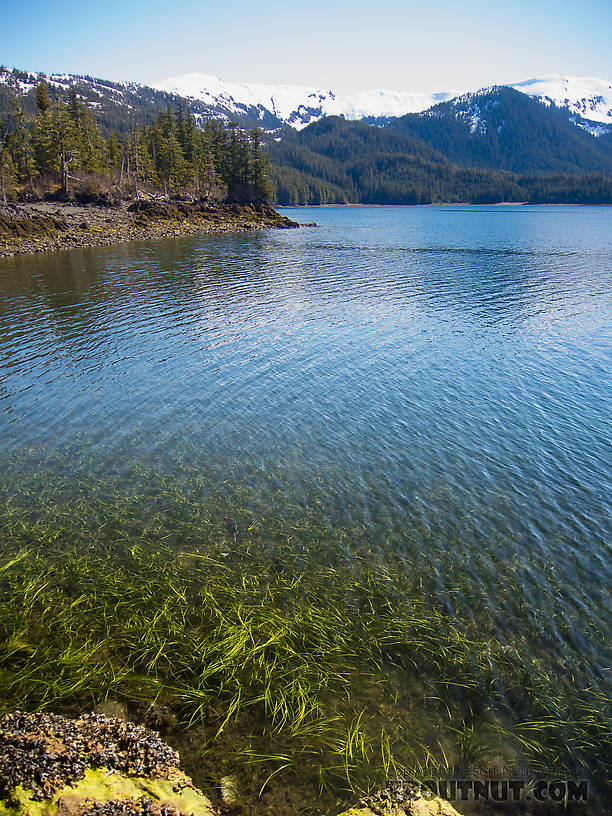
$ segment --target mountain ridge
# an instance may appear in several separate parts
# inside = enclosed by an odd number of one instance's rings
[[[595,138],[588,128],[581,127],[567,107],[558,107],[553,103],[548,105],[537,97],[527,96],[507,86],[494,86],[475,93],[466,94],[439,104],[419,114],[411,114],[388,121],[385,129],[399,135],[423,140],[427,145],[461,166],[481,167],[518,173],[567,173],[598,172],[612,175],[612,144],[605,139]]]
[[[288,131],[281,140],[270,139],[268,143],[277,203],[290,205],[340,203],[393,204],[463,203],[493,203],[504,201],[539,203],[612,203],[612,149],[607,146],[601,157],[589,151],[598,141],[571,123],[567,112],[556,111],[570,130],[581,136],[576,155],[581,164],[568,164],[564,155],[543,172],[537,168],[538,151],[530,156],[536,159],[533,167],[527,163],[521,168],[508,162],[495,164],[487,150],[477,143],[458,160],[447,150],[439,150],[426,135],[410,128],[396,132],[392,127],[378,128],[362,122],[352,122],[340,117],[326,117],[299,131]],[[527,128],[525,141],[519,142],[515,156],[506,153],[506,159],[521,158],[522,150],[534,149],[530,144],[532,131]],[[535,100],[524,100],[537,110],[541,108],[546,116],[548,110]],[[562,128],[552,130],[552,145],[558,136],[566,138]],[[550,152],[551,141],[537,149]],[[600,161],[605,163],[606,173],[598,167]],[[411,116],[418,121],[424,114],[415,114]],[[518,93],[505,89],[519,97]]]
[[[341,115],[350,120],[363,120],[374,119],[382,125],[382,120],[422,112],[437,104],[455,99],[467,93],[479,93],[490,87],[509,87],[528,96],[535,97],[544,104],[567,108],[574,117],[586,123],[592,123],[591,131],[597,136],[597,124],[612,127],[612,81],[594,77],[576,77],[548,74],[512,83],[507,83],[470,90],[450,90],[427,94],[399,90],[393,91],[376,89],[345,95],[336,94],[331,90],[289,85],[262,85],[246,83],[228,83],[212,75],[189,73],[153,84],[156,89],[196,100],[227,107],[228,112],[239,112],[242,106],[272,112],[278,119],[298,130],[325,116]]]
[[[191,85],[180,89],[201,95],[199,99],[127,82],[117,82],[67,74],[46,75],[0,68],[0,118],[8,129],[17,125],[20,109],[30,121],[37,116],[36,90],[40,81],[48,83],[50,102],[60,109],[71,94],[93,114],[103,137],[128,153],[136,131],[149,127],[160,114],[184,123],[191,114],[200,130],[205,130],[209,120],[224,120],[232,133],[257,126],[261,132],[253,137],[264,142],[273,164],[272,175],[277,203],[429,203],[435,201],[466,201],[485,203],[502,200],[549,201],[560,203],[610,203],[612,196],[612,126],[605,122],[610,111],[605,81],[549,76],[523,81],[532,94],[501,85],[445,99],[422,111],[399,117],[368,117],[352,122],[345,105],[343,114],[323,114],[323,106],[346,104],[331,91],[308,95],[308,88],[297,88],[307,102],[296,112],[297,99],[295,86],[239,86],[240,102],[218,78],[208,77],[202,90],[201,75],[191,75]],[[585,113],[598,116],[601,121],[583,119]]]
[[[342,116],[350,120],[360,120],[376,124],[385,124],[391,119],[422,112],[438,104],[496,87],[510,87],[545,104],[567,109],[575,123],[597,136],[612,134],[612,81],[594,77],[577,77],[548,74],[498,86],[485,86],[479,89],[449,90],[426,94],[399,90],[394,91],[374,89],[343,95],[328,89],[283,84],[229,83],[211,74],[189,73],[151,84],[111,81],[84,75],[38,73],[0,67],[0,85],[11,87],[21,95],[27,94],[42,79],[59,91],[66,90],[74,84],[93,97],[90,106],[127,104],[138,109],[138,97],[144,97],[148,103],[157,104],[180,98],[188,100],[196,117],[215,117],[251,126],[258,125],[268,131],[288,126],[298,131],[326,116]]]

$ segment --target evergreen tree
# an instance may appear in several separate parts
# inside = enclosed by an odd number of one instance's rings
[[[255,130],[248,134],[235,125],[225,126],[221,123],[210,120],[200,129],[192,112],[183,103],[160,110],[151,124],[133,128],[121,137],[112,130],[105,140],[76,87],[72,87],[66,97],[56,95],[52,101],[45,82],[40,82],[36,90],[36,118],[29,123],[18,104],[3,137],[4,187],[27,183],[41,173],[45,176],[44,184],[55,178],[61,182],[61,191],[66,196],[85,182],[94,186],[111,182],[136,196],[153,195],[159,190],[163,196],[184,195],[206,200],[228,198],[234,202],[268,200],[273,192],[268,179],[269,160],[262,147],[261,131]]]
[[[102,141],[100,133],[90,113],[79,99],[76,90],[72,87],[67,108],[72,130],[75,153],[73,167],[82,169],[89,174],[101,173],[103,167],[102,152]]]
[[[131,176],[134,183],[134,192],[136,197],[139,197],[140,188],[144,185],[150,186],[154,186],[158,183],[158,179],[154,163],[145,131],[137,130],[132,133],[128,146],[128,150],[131,168],[132,168]]]
[[[270,180],[270,164],[269,157],[262,151],[262,131],[258,128],[251,129],[250,140],[249,185],[252,199],[260,201],[267,201],[271,199],[273,193],[273,189]]]
[[[45,114],[51,110],[51,101],[49,97],[48,89],[46,83],[43,81],[38,84],[36,91],[36,103],[37,109],[40,114]]]
[[[39,113],[34,124],[32,135],[33,150],[35,165],[38,172],[48,172],[53,170],[57,170],[56,162],[55,143],[54,122],[53,111],[49,108],[39,108]]]
[[[0,121],[0,198],[5,205],[9,197],[12,197],[13,192],[17,179],[16,170],[10,149],[9,134],[9,122]]]
[[[61,176],[62,192],[64,196],[68,196],[69,186],[69,170],[73,164],[77,165],[79,158],[79,149],[78,136],[73,117],[70,112],[58,99],[53,108],[52,118],[53,134],[52,148],[55,167],[59,170]]]
[[[216,170],[212,150],[209,148],[204,147],[202,158],[198,165],[198,196],[201,197],[203,196],[206,200],[210,198],[213,188],[221,183],[221,179]]]
[[[15,112],[14,116],[15,126],[11,136],[11,146],[13,159],[17,174],[28,181],[31,188],[33,179],[35,172],[35,164],[31,136],[30,131],[27,126],[23,110],[19,101],[15,98]]]
[[[113,175],[120,171],[123,155],[123,146],[118,134],[112,130],[108,137],[103,144],[103,162],[107,175]]]

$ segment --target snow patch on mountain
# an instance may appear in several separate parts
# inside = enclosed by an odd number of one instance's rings
[[[156,83],[153,88],[193,99],[208,105],[225,109],[229,112],[239,113],[249,108],[257,108],[269,110],[280,120],[299,130],[324,116],[341,115],[348,119],[356,120],[368,117],[395,117],[410,112],[419,112],[457,95],[457,90],[432,94],[421,94],[402,91],[371,90],[350,95],[339,95],[330,90],[309,88],[304,86],[282,85],[239,84],[226,82],[212,75],[190,73]]]
[[[47,74],[12,70],[0,66],[0,84],[8,85],[23,94],[29,92],[38,85],[41,81],[45,81],[48,85],[63,93],[69,92],[72,87],[82,85],[92,89],[104,95],[111,95],[122,98],[126,89],[136,92],[143,86],[137,83],[124,82],[120,81],[114,82],[87,76],[64,74]]]
[[[383,124],[385,119],[426,111],[441,102],[453,100],[462,105],[474,94],[454,90],[428,94],[405,91],[372,90],[346,95],[337,94],[333,90],[291,85],[271,85],[247,83],[230,83],[210,74],[188,73],[150,86],[156,90],[176,94],[194,101],[193,112],[200,122],[211,116],[241,121],[260,122],[262,127],[272,130],[285,123],[299,130],[326,116],[339,115],[351,120],[367,119]],[[564,107],[569,110],[576,124],[596,136],[612,131],[612,82],[594,77],[573,77],[550,74],[509,84],[515,90],[536,98],[544,104]],[[151,90],[146,86],[129,82],[114,82],[90,77],[65,74],[44,74],[0,68],[0,84],[7,84],[22,94],[28,92],[42,79],[61,92],[66,92],[73,86],[100,99],[126,105],[129,95],[138,95]],[[465,110],[472,117],[470,126],[474,132],[482,128],[480,112]],[[479,95],[488,89],[479,89]]]
[[[537,98],[542,102],[568,108],[571,112],[589,121],[612,125],[612,82],[594,77],[566,77],[556,74],[551,74],[518,82],[510,85],[515,90]]]
[[[583,120],[576,116],[574,123],[594,136],[597,137],[610,133],[612,125],[598,124]]]
[[[437,104],[460,96],[460,91],[450,91],[428,94],[403,91],[371,90],[348,95],[340,95],[331,90],[289,85],[270,85],[229,83],[211,75],[191,73],[172,78],[153,85],[156,89],[178,94],[231,113],[240,113],[251,107],[270,112],[281,121],[300,129],[325,116],[341,115],[348,119],[395,117],[424,111]],[[592,122],[612,126],[612,83],[599,78],[587,77],[566,77],[550,74],[510,84],[515,90],[537,98],[545,104],[566,107],[577,117]]]

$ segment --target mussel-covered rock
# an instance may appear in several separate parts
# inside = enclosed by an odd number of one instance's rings
[[[162,741],[157,732],[116,718],[93,714],[74,719],[54,714],[17,712],[0,718],[0,813],[12,816],[137,816],[144,814],[151,816],[215,816],[208,799],[191,784],[191,780],[180,770],[178,753]]]
[[[388,787],[368,796],[363,797],[356,806],[344,812],[339,816],[461,816],[449,802],[434,796],[422,797],[419,787],[407,781],[403,782],[392,782]]]

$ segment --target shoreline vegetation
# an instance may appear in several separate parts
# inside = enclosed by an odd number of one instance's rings
[[[256,127],[247,133],[235,125],[209,120],[200,128],[190,110],[183,105],[159,111],[151,123],[133,127],[129,133],[103,133],[74,87],[66,97],[53,96],[43,81],[36,89],[36,117],[27,118],[16,96],[13,100],[13,111],[0,125],[0,256],[114,243],[127,240],[190,235],[271,227],[299,227],[268,205],[272,192],[268,175],[269,161],[261,146],[261,132]]]
[[[0,718],[0,809],[5,816],[224,816],[241,809],[239,784],[236,775],[228,775],[220,779],[218,787],[209,789],[205,795],[181,769],[179,753],[162,740],[158,732],[133,723],[128,719],[126,706],[111,702],[98,706],[97,711],[74,719],[45,712],[14,712]],[[396,784],[389,790],[383,790],[360,801],[359,805],[340,816],[376,816],[368,806],[393,808],[393,816],[460,816],[450,804],[409,784]],[[33,742],[37,751],[37,764],[32,764]]]

